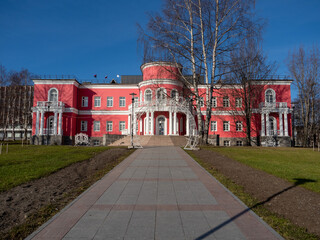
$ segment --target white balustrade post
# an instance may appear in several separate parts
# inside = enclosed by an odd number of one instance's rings
[[[58,112],[56,111],[54,111],[54,126],[53,135],[56,135],[57,133],[57,120]]]
[[[60,110],[59,115],[59,122],[58,131],[58,135],[62,135],[62,113]]]
[[[39,135],[39,119],[40,115],[39,117],[40,112],[41,111],[37,110],[36,115],[36,127],[35,134],[38,135]]]
[[[283,116],[282,118],[283,113],[281,111],[279,114],[280,128],[280,132],[279,136],[283,136]]]
[[[172,113],[173,112],[169,111],[169,135],[172,135]]]
[[[261,136],[265,136],[265,124],[264,113],[261,113]]]
[[[43,135],[43,131],[44,119],[44,111],[41,111],[41,115],[40,126],[40,135]]]
[[[288,125],[287,112],[285,112],[284,115],[284,122],[285,132],[285,136],[288,136]]]
[[[269,113],[266,113],[266,136],[270,136],[270,130],[269,117]]]
[[[154,111],[151,111],[151,135],[154,135]]]

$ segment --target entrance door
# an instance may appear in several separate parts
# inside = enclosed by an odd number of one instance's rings
[[[54,131],[54,117],[52,116],[51,115],[48,119],[47,129],[48,133],[46,134],[53,135]]]
[[[158,120],[158,135],[164,135],[165,120],[164,117],[159,117]]]

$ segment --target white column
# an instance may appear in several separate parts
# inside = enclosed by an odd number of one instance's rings
[[[169,135],[172,135],[172,113],[173,112],[169,111]]]
[[[142,125],[142,120],[141,117],[139,122],[140,126],[140,136],[142,132],[143,133],[142,131],[143,127],[142,129],[143,123]]]
[[[261,116],[261,136],[265,136],[265,124],[264,113],[262,113]]]
[[[44,119],[44,111],[41,111],[41,115],[40,126],[40,135],[43,135],[43,131]]]
[[[146,131],[146,135],[149,135],[149,111],[147,111],[146,114],[146,128],[145,126]]]
[[[269,136],[270,135],[270,131],[269,118],[269,114],[267,111],[266,116],[266,136]]]
[[[41,111],[37,110],[36,115],[36,129],[35,134],[38,135],[39,135],[39,116],[40,112]]]
[[[59,112],[59,122],[58,131],[58,135],[62,135],[62,112]]]
[[[54,130],[53,134],[56,135],[57,133],[57,122],[58,118],[57,120],[58,114],[58,112],[56,111],[54,111]]]
[[[154,135],[154,111],[151,111],[151,135]]]
[[[131,114],[129,114],[128,117],[128,125],[127,130],[128,128],[128,134],[132,135],[131,134]]]
[[[134,114],[133,117],[133,132],[135,136],[137,133],[136,126],[137,128],[137,121],[136,114]]]
[[[174,131],[173,134],[176,135],[177,133],[177,123],[176,125],[177,121],[177,112],[174,112],[174,114],[173,127]]]
[[[189,131],[190,125],[189,118],[189,114],[187,114],[186,117],[186,136],[189,136]]]
[[[284,128],[285,132],[285,136],[288,136],[288,123],[287,114],[287,110],[284,114],[284,126],[285,130]]]
[[[283,136],[283,119],[282,115],[283,115],[281,111],[279,114],[280,128],[280,132],[279,136]]]

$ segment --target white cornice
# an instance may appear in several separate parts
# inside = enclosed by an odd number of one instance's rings
[[[119,84],[109,85],[95,84],[91,84],[89,85],[82,85],[78,88],[83,89],[136,89],[140,88],[138,86],[134,84],[130,85],[125,85]]]
[[[139,87],[142,87],[152,85],[158,85],[167,84],[171,85],[180,86],[182,87],[183,85],[180,81],[176,80],[166,79],[153,79],[149,80],[143,81],[139,83]]]
[[[79,110],[79,115],[128,115],[129,113],[129,111],[115,111],[99,110]]]
[[[177,67],[182,68],[182,65],[178,63],[171,62],[167,62],[163,61],[164,62],[159,61],[161,62],[151,62],[143,64],[142,64],[140,68],[142,72],[145,68],[156,66],[161,66],[166,67],[164,66],[171,67]]]
[[[68,85],[72,84],[78,87],[79,85],[79,84],[75,79],[65,80],[57,80],[53,79],[48,80],[40,79],[33,79],[33,81],[35,85],[39,84],[50,85],[54,84],[61,85]]]
[[[65,108],[64,112],[69,113],[73,113],[78,114],[79,112],[79,110],[75,108],[71,108],[73,107],[69,108]]]

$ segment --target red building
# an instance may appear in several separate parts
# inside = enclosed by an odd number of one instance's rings
[[[132,133],[138,135],[186,135],[197,134],[197,127],[195,109],[190,103],[190,90],[185,87],[179,75],[182,66],[166,62],[153,62],[141,65],[142,76],[121,76],[121,83],[100,84],[80,83],[75,79],[33,79],[34,83],[33,123],[32,130],[34,144],[44,144],[48,143],[65,144],[72,143],[76,134],[83,133],[88,135],[94,145],[104,144],[106,137],[114,135],[126,135]],[[254,85],[260,90],[253,107],[251,123],[252,137],[258,145],[271,145],[286,146],[290,145],[291,129],[291,80],[269,80],[267,81],[255,81]],[[209,134],[214,144],[229,146],[234,145],[244,145],[246,136],[245,129],[245,120],[243,116],[243,102],[240,94],[235,96],[235,92],[242,92],[241,86],[232,85],[223,85],[214,90],[212,107],[213,111]],[[210,86],[204,84],[199,86],[199,93],[205,103]],[[201,110],[205,118],[206,105],[202,104]],[[135,93],[134,106],[132,109],[132,93]]]

